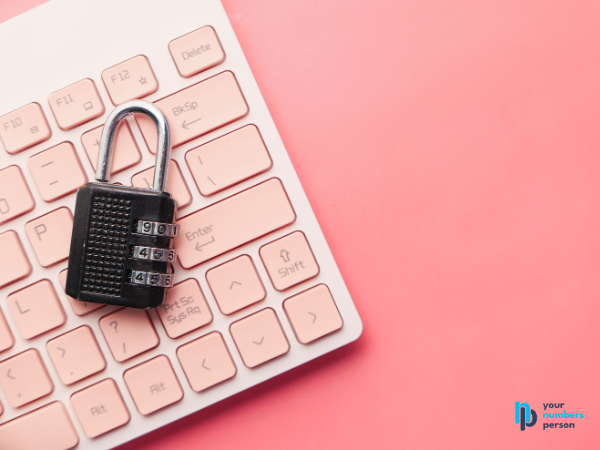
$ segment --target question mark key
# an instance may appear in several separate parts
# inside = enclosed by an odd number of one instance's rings
[[[119,362],[125,361],[158,346],[159,342],[159,338],[151,321],[146,311],[137,309],[125,308],[102,317],[99,322],[100,328],[115,360]]]

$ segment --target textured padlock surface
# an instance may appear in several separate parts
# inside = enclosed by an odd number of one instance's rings
[[[176,210],[175,202],[168,193],[164,193],[130,187],[96,183],[89,183],[78,191],[77,195],[66,287],[66,293],[73,298],[86,302],[101,303],[145,309],[160,306],[165,296],[166,288],[162,287],[133,284],[128,278],[132,270],[159,273],[172,273],[172,265],[168,262],[133,259],[132,252],[133,246],[144,246],[168,249],[172,248],[172,239],[165,236],[153,236],[136,233],[135,228],[138,220],[150,221],[170,224],[174,222]]]

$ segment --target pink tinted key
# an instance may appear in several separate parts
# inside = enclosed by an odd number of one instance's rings
[[[0,441],[3,449],[18,450],[35,450],[39,449],[50,450],[68,450],[78,446],[79,438],[63,404],[59,402],[54,402],[13,420],[0,425]]]
[[[156,411],[179,401],[183,398],[183,391],[175,374],[169,360],[166,356],[162,355],[143,363],[128,370],[124,373],[124,379],[139,412],[144,415],[148,415]]]
[[[8,402],[13,408],[17,408],[47,395],[53,391],[54,387],[51,381],[37,350],[30,349],[1,362],[0,363],[0,385]]]
[[[180,236],[175,240],[179,261],[184,268],[190,268],[248,242],[294,222],[296,217],[280,179],[273,178],[178,220],[180,227]]]
[[[128,123],[123,121],[116,135],[113,160],[111,170],[111,174],[115,174],[135,165],[141,161],[142,157],[132,134]],[[96,172],[101,136],[104,126],[100,126],[89,131],[83,134],[81,140],[92,167]]]
[[[222,313],[227,315],[233,313],[250,305],[263,300],[266,296],[266,291],[262,283],[251,258],[247,255],[243,255],[239,257],[215,267],[207,271],[206,277],[212,292]]]
[[[125,361],[146,351],[156,347],[159,343],[159,339],[146,311],[128,308],[124,308],[99,319],[99,324],[102,332],[116,361],[121,362]]]
[[[104,107],[97,90],[94,82],[90,79],[84,79],[74,84],[57,91],[50,95],[48,100],[59,127],[63,130],[69,130],[100,116],[104,113]]]
[[[206,26],[173,40],[169,44],[169,50],[179,72],[182,77],[189,77],[216,65],[221,63],[225,59],[225,55],[215,31],[211,26]]]
[[[0,170],[0,225],[33,210],[35,204],[21,170],[18,166],[11,166],[4,169]]]
[[[293,328],[295,334],[299,342],[303,344],[308,344],[324,336],[342,328],[343,322],[339,312],[328,287],[324,284],[320,284],[285,300],[283,305],[287,316]]]
[[[262,246],[259,252],[262,260],[274,286],[277,290],[281,291],[314,277],[319,274],[319,268],[305,235],[301,231],[297,231],[290,234],[268,244]]]
[[[114,105],[119,105],[130,100],[136,99],[140,99],[154,92],[158,89],[158,83],[147,58],[143,55],[139,55],[105,70],[102,74],[102,79],[112,101]]]
[[[45,141],[50,138],[51,132],[42,109],[38,103],[31,103],[12,112],[0,117],[0,138],[6,150],[9,154],[16,154],[32,146]]]
[[[243,117],[249,112],[248,107],[235,77],[232,72],[226,71],[155,102],[156,106],[160,108],[168,121],[171,133],[171,141],[173,148]],[[145,115],[137,115],[136,120],[151,152],[156,153],[157,145],[157,131],[154,122]]]
[[[10,230],[0,234],[0,248],[5,255],[10,257],[0,258],[0,288],[1,288],[26,277],[30,274],[32,269],[28,259],[25,253],[19,238],[15,231]]]
[[[82,326],[73,330],[51,340],[47,344],[47,349],[56,370],[63,384],[70,385],[87,377],[104,370],[106,366],[106,362],[102,354],[90,326]]]
[[[74,192],[87,183],[87,177],[82,167],[73,145],[69,142],[63,142],[63,143],[30,157],[28,161],[28,165],[38,189],[43,199],[47,202],[51,202]]]
[[[81,425],[88,437],[92,439],[115,429],[128,423],[130,419],[130,415],[116,384],[112,379],[106,379],[87,388],[77,392],[71,396],[71,402]]]
[[[0,352],[10,349],[14,344],[14,338],[7,324],[3,314],[0,309]]]
[[[189,279],[175,285],[167,291],[167,295],[165,301],[156,310],[168,336],[173,339],[206,325],[212,322],[213,317],[203,294],[196,279]]]
[[[286,354],[290,348],[289,343],[285,335],[275,312],[271,308],[267,308],[231,324],[230,331],[240,354],[246,367],[253,368],[282,355]]]
[[[21,335],[25,339],[31,339],[64,324],[66,320],[66,316],[50,280],[42,280],[11,294],[7,298],[7,303],[13,318]]]
[[[187,152],[186,159],[188,165],[201,194],[205,196],[209,196],[270,169],[273,164],[258,129],[253,125],[248,125]]]
[[[178,348],[177,355],[180,362],[192,389],[198,393],[235,376],[237,372],[237,370],[221,334],[218,332],[213,332]]]
[[[92,303],[82,302],[75,299],[67,295],[67,297],[75,314],[79,316],[83,316],[106,305],[97,303]],[[64,291],[66,284],[67,271],[65,268],[59,275],[59,280],[64,293]]]
[[[70,210],[66,207],[62,207],[29,222],[25,226],[25,231],[40,264],[44,267],[49,267],[68,258],[69,254],[73,222],[73,217]]]
[[[179,166],[176,161],[170,160],[168,166],[166,192],[170,193],[176,202],[178,209],[182,209],[190,204],[192,200],[192,196],[180,170]],[[153,181],[154,173],[154,167],[151,167],[133,176],[131,181],[132,186],[146,189],[150,189]]]

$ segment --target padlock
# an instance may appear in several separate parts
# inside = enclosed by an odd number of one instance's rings
[[[97,182],[88,183],[77,192],[74,220],[67,274],[66,294],[80,301],[146,309],[161,306],[166,294],[166,289],[173,284],[173,262],[175,258],[172,239],[178,234],[178,227],[174,222],[176,211],[175,201],[165,190],[167,171],[170,153],[170,138],[168,124],[162,112],[154,105],[144,101],[134,100],[117,107],[108,117],[101,139],[96,176]],[[122,121],[128,114],[147,114],[156,124],[158,131],[158,150],[152,189],[144,189],[108,184],[116,131]]]

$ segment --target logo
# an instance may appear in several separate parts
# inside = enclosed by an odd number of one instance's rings
[[[537,421],[537,416],[536,412],[532,409],[528,403],[523,403],[515,402],[515,423],[520,424],[520,428],[523,432],[526,426],[531,427],[535,425]]]

